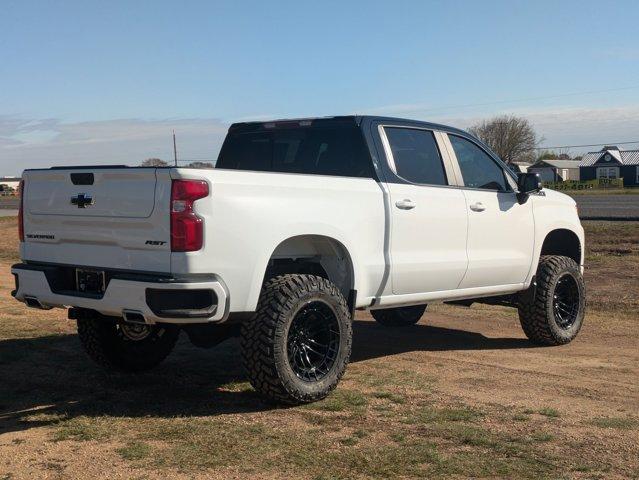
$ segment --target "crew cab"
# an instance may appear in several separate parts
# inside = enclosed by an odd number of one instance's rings
[[[419,322],[429,302],[492,303],[517,307],[524,332],[535,344],[558,345],[571,341],[581,328],[586,307],[583,277],[584,235],[572,198],[542,187],[536,174],[515,174],[487,146],[467,132],[441,125],[412,120],[366,116],[349,116],[232,124],[213,169],[167,167],[77,166],[24,170],[19,221],[21,262],[11,268],[16,280],[14,298],[38,309],[69,308],[69,317],[77,321],[79,336],[90,357],[103,366],[125,371],[142,371],[156,366],[169,354],[182,330],[194,344],[208,348],[240,330],[243,362],[252,385],[268,398],[288,404],[320,400],[337,386],[350,357],[353,311],[367,309],[379,323],[393,328]]]

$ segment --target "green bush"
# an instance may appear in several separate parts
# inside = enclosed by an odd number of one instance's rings
[[[600,178],[600,179],[584,181],[568,180],[561,182],[544,182],[544,187],[555,190],[577,190],[600,189],[618,189],[624,187],[623,178],[612,179],[604,178]]]

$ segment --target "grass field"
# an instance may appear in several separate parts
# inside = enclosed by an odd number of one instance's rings
[[[325,401],[297,408],[278,408],[261,401],[250,388],[241,370],[236,340],[229,340],[214,350],[197,350],[183,339],[169,359],[152,373],[133,376],[109,374],[91,364],[82,352],[72,324],[61,310],[43,312],[26,308],[9,297],[14,284],[8,268],[18,258],[15,219],[0,219],[4,240],[0,247],[0,479],[61,478],[301,478],[306,479],[487,477],[496,478],[639,478],[639,224],[586,222],[588,314],[580,336],[569,346],[536,349],[524,338],[514,310],[492,306],[454,307],[433,304],[416,327],[388,330],[372,322],[369,315],[359,313],[354,323],[354,350],[351,364],[339,388]]]

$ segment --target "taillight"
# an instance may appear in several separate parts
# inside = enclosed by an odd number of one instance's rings
[[[209,192],[208,184],[204,181],[196,180],[173,180],[171,194],[171,250],[177,252],[197,251],[201,249],[203,244],[203,219],[194,213],[193,208],[193,202],[204,197],[208,196]]]
[[[25,185],[24,180],[21,180],[19,186],[19,191],[20,199],[18,215],[18,226],[19,238],[20,242],[24,242],[24,216],[23,212],[24,194],[25,189],[24,188]]]

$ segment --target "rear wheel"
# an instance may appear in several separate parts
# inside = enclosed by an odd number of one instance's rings
[[[422,317],[428,305],[424,304],[423,305],[419,305],[403,307],[399,307],[383,309],[371,310],[371,314],[376,321],[385,326],[389,326],[393,327],[400,326],[408,326],[416,324]]]
[[[79,338],[86,352],[93,361],[102,366],[110,369],[127,372],[139,372],[148,370],[156,366],[168,356],[176,344],[180,331],[177,327],[166,325],[138,325],[121,323],[110,317],[98,317],[94,318],[78,318],[77,323]]]
[[[335,388],[345,371],[351,353],[352,333],[351,319],[345,299],[335,285],[326,279],[312,275],[281,275],[268,280],[263,287],[255,316],[243,324],[241,333],[243,362],[251,384],[261,394],[274,401],[291,404],[307,403],[324,398]]]
[[[523,296],[519,306],[519,312],[520,322],[525,333],[530,340],[536,343],[544,345],[557,345],[569,343],[576,337],[582,325],[585,312],[585,286],[579,266],[575,261],[565,256],[550,255],[541,257],[537,271],[537,285],[534,298]]]

